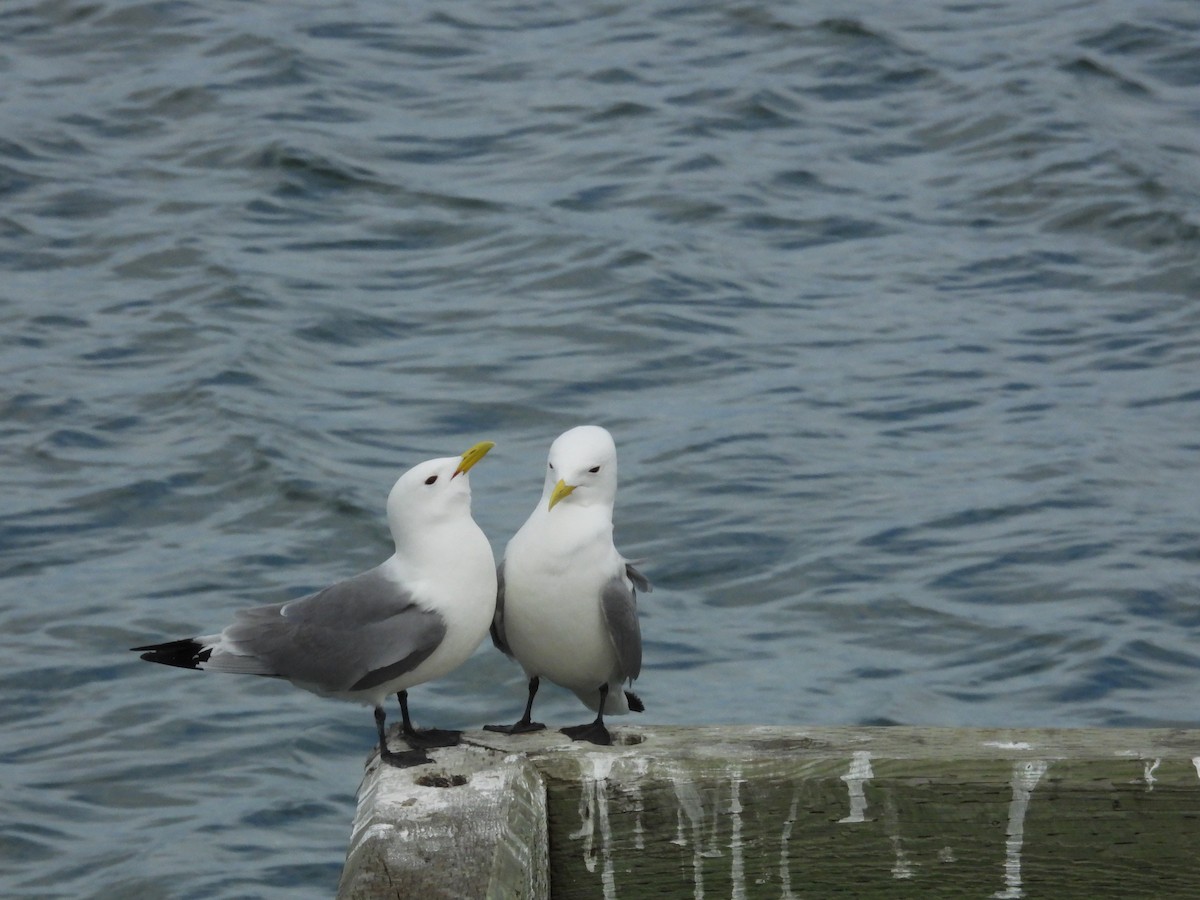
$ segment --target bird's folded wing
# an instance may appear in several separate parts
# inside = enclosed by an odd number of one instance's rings
[[[622,680],[635,679],[640,673],[642,654],[642,645],[634,592],[618,574],[608,582],[602,592],[601,603],[604,620],[617,655]]]
[[[651,583],[635,566],[644,562],[646,560],[639,559],[625,561],[625,573],[637,590],[647,593],[651,592],[653,588]]]
[[[369,689],[410,671],[431,655],[443,639],[447,629],[441,615],[420,605],[415,598],[377,569],[362,574],[295,601],[243,610],[221,636],[227,652],[214,653],[207,668],[226,671],[237,671],[282,677],[329,693]]]
[[[511,657],[512,652],[508,645],[504,627],[504,608],[505,592],[504,561],[499,564],[497,571],[497,594],[496,607],[490,631],[491,638],[494,646],[504,654]]]

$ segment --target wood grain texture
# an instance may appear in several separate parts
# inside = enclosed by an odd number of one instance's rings
[[[481,765],[528,765],[536,776],[531,791],[543,790],[544,806],[523,800],[527,815],[508,819],[528,828],[530,815],[542,813],[549,850],[545,880],[555,900],[570,898],[1017,897],[1179,897],[1196,895],[1200,880],[1200,732],[1164,730],[1000,730],[895,728],[616,728],[613,748],[573,743],[553,732],[514,737],[471,732],[457,752]],[[519,878],[510,893],[463,892],[478,886],[453,882],[451,896],[532,896]],[[450,814],[470,819],[481,801],[487,817],[498,802],[465,795]],[[436,839],[426,845],[432,854],[461,855],[461,845],[437,846]],[[426,801],[417,795],[399,808],[411,814]],[[437,765],[453,770],[450,760],[440,750]]]
[[[497,897],[534,900],[548,896],[545,785],[533,766],[521,758],[473,747],[460,746],[433,751],[436,763],[407,769],[381,766],[375,754],[360,787],[355,824],[338,893],[339,900],[375,900],[379,898],[421,898],[430,900]]]

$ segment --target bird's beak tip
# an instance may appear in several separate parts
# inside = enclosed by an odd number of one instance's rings
[[[576,486],[567,484],[560,478],[551,494],[547,510],[553,509],[556,504],[568,496],[574,491]]]
[[[495,446],[495,443],[491,441],[483,441],[474,445],[461,455],[460,463],[451,477],[452,479],[461,474],[465,474]]]

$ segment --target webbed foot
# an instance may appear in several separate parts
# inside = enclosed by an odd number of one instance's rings
[[[610,734],[602,721],[594,721],[583,725],[561,728],[560,732],[576,741],[586,741],[598,745],[609,746],[613,743]]]
[[[402,736],[412,749],[430,749],[457,746],[461,741],[462,731],[429,728],[431,729],[414,729],[410,731],[403,731]]]
[[[522,720],[510,725],[487,725],[483,726],[484,730],[492,732],[513,735],[536,732],[546,729],[544,723]]]

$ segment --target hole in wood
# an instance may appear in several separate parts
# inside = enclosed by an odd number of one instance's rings
[[[612,740],[614,745],[636,745],[644,742],[645,738],[642,734],[631,732],[622,731],[611,733]]]
[[[416,783],[423,786],[445,788],[466,785],[469,780],[467,776],[458,774],[438,773],[423,775],[416,779]]]

